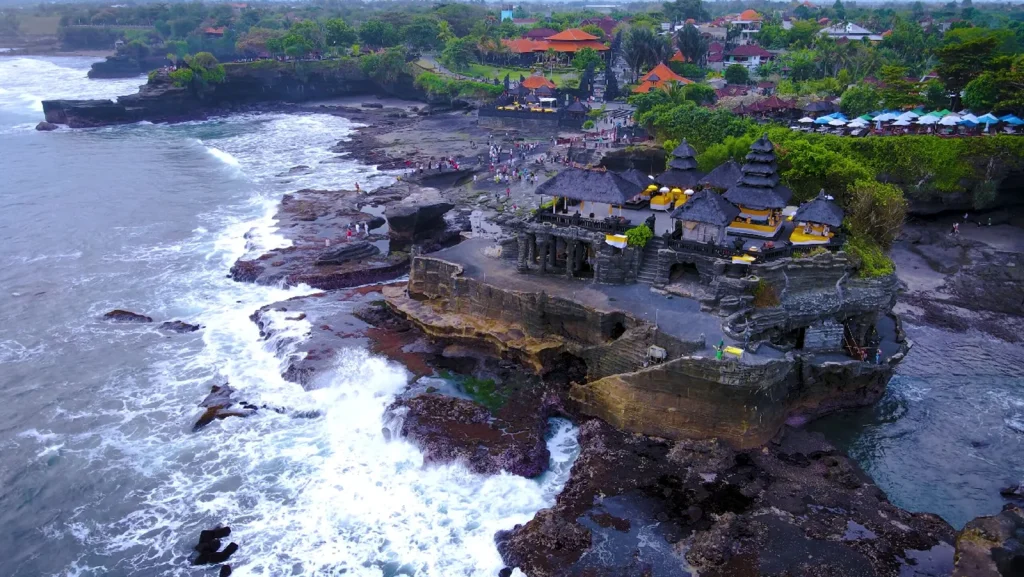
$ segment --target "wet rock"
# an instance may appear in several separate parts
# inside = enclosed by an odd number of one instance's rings
[[[388,411],[404,414],[401,435],[415,442],[424,453],[425,461],[442,463],[461,461],[474,471],[483,474],[494,474],[503,471],[526,477],[536,477],[546,470],[550,456],[545,441],[542,421],[512,422],[492,416],[488,409],[472,401],[435,394],[423,394],[410,399],[400,400],[391,406]]]
[[[239,282],[254,282],[263,274],[265,267],[257,261],[238,260],[230,269],[229,274],[232,279]]]
[[[133,323],[149,323],[153,321],[151,317],[128,311],[119,309],[115,309],[105,314],[103,318],[114,322]]]
[[[221,577],[229,577],[232,573],[232,569],[230,565],[221,565],[218,576]]]
[[[364,108],[382,109],[383,108],[383,104],[379,103],[369,102],[364,102],[360,104]]]
[[[59,129],[58,125],[46,121],[42,121],[37,124],[35,128],[38,131],[51,131]]]
[[[1004,507],[1000,513],[993,516],[979,517],[967,523],[956,537],[956,562],[952,577],[1014,577],[1024,575],[1024,510],[1013,504]]]
[[[789,429],[772,443],[756,449],[737,451],[716,440],[668,442],[636,435],[626,435],[595,419],[579,427],[580,452],[569,480],[553,507],[539,512],[532,521],[496,535],[499,551],[508,566],[517,566],[532,577],[550,577],[575,574],[618,575],[663,574],[659,564],[671,563],[672,556],[651,546],[656,542],[632,530],[638,527],[657,527],[658,538],[670,543],[680,542],[676,550],[704,577],[788,575],[814,576],[835,575],[884,576],[899,575],[909,560],[929,555],[929,565],[917,564],[918,575],[949,575],[952,571],[953,528],[934,515],[909,513],[892,506],[856,465],[840,455],[821,436]],[[873,537],[843,540],[851,521]],[[614,540],[616,555],[601,555],[596,551]]]
[[[341,264],[350,261],[366,259],[381,254],[378,247],[366,241],[355,241],[337,245],[326,250],[320,254],[316,261],[316,265],[330,265]]]
[[[193,432],[199,431],[214,421],[230,417],[248,417],[257,411],[258,407],[245,402],[236,402],[233,396],[236,391],[227,384],[219,386],[215,385],[211,387],[211,393],[199,404],[206,409],[197,420],[193,427]]]
[[[1024,498],[1024,481],[1017,484],[1009,486],[1001,489],[1000,492],[1001,495],[1007,497],[1020,497]]]
[[[203,327],[178,320],[174,321],[168,321],[161,324],[159,328],[179,333],[186,333],[198,331],[198,330]]]
[[[220,549],[222,539],[228,537],[231,533],[230,527],[215,527],[217,528],[201,531],[198,543],[194,548],[197,554],[191,561],[193,565],[202,565],[222,563],[237,551],[238,547],[237,543],[231,542],[222,552]],[[228,575],[230,575],[230,568],[228,568]],[[222,567],[221,574],[224,574]]]
[[[276,176],[281,177],[303,175],[310,174],[312,171],[311,167],[304,165],[298,165],[290,168],[288,171],[277,174]]]
[[[444,229],[446,224],[443,216],[455,206],[444,200],[437,190],[430,188],[425,188],[414,191],[398,201],[387,206],[385,213],[389,225],[392,238],[410,241],[419,240],[439,229]]]
[[[209,565],[222,563],[226,561],[237,551],[239,547],[237,543],[231,542],[222,551],[205,551],[198,554],[192,562],[193,565]]]

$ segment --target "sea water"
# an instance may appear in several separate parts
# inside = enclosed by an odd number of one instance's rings
[[[328,149],[353,130],[347,119],[325,115],[243,115],[203,122],[35,132],[43,99],[111,97],[132,91],[145,79],[87,80],[88,58],[0,58],[0,452],[0,574],[20,576],[196,575],[186,559],[201,530],[220,523],[232,525],[231,539],[242,547],[231,560],[236,575],[494,576],[502,565],[493,541],[494,532],[528,521],[540,509],[553,504],[577,452],[575,428],[565,420],[551,421],[551,469],[536,481],[505,474],[481,477],[458,465],[424,467],[421,453],[408,442],[384,440],[384,409],[406,386],[409,376],[403,366],[359,350],[340,353],[326,386],[309,392],[281,378],[283,360],[309,328],[307,321],[276,319],[274,339],[263,341],[249,315],[263,305],[312,291],[236,283],[225,276],[234,260],[288,244],[275,230],[273,215],[281,195],[303,188],[373,187],[391,182],[391,176],[333,155]],[[227,382],[249,401],[281,408],[244,419],[226,419],[193,434],[198,404],[213,385]],[[100,317],[114,307],[137,311],[160,321],[179,319],[205,326],[199,333],[173,334],[152,325],[111,324]],[[312,167],[308,174],[286,175],[297,164]]]

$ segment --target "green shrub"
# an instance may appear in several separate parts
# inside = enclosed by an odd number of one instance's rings
[[[588,121],[585,121],[582,127],[583,129],[588,130],[593,129],[595,125],[594,121],[590,120],[586,120]]]
[[[873,278],[895,273],[895,265],[878,244],[872,238],[849,234],[844,249],[857,269],[857,276],[864,278]]]
[[[777,290],[772,284],[765,281],[764,279],[760,279],[757,285],[754,289],[753,307],[758,308],[772,308],[780,305],[780,298]]]
[[[185,87],[191,84],[194,77],[193,71],[189,68],[180,68],[170,72],[169,77],[174,85],[180,87]]]
[[[495,98],[503,92],[504,86],[467,80],[460,80],[431,72],[424,72],[416,77],[414,84],[432,96],[442,96],[450,99],[459,97],[464,98],[489,99]]]
[[[830,251],[822,246],[818,246],[808,251],[799,251],[794,253],[793,257],[797,259],[810,258],[822,254],[827,253]]]
[[[644,224],[626,230],[625,234],[629,246],[644,247],[653,236],[651,229]]]

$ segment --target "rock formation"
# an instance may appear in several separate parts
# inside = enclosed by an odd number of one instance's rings
[[[1016,577],[1024,575],[1024,511],[1018,506],[1009,504],[997,515],[977,518],[969,522],[958,534],[956,540],[956,562],[952,577]]]
[[[105,314],[103,318],[114,322],[133,323],[149,323],[153,321],[151,317],[120,309],[115,309]]]

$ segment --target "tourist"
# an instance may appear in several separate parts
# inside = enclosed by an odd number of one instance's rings
[[[506,198],[510,198],[510,187],[506,187]]]
[[[882,352],[880,348],[876,349],[875,361],[876,365],[881,365],[881,358]]]
[[[357,193],[360,192],[361,192],[360,186],[358,182],[356,182],[355,185],[355,189]]]

